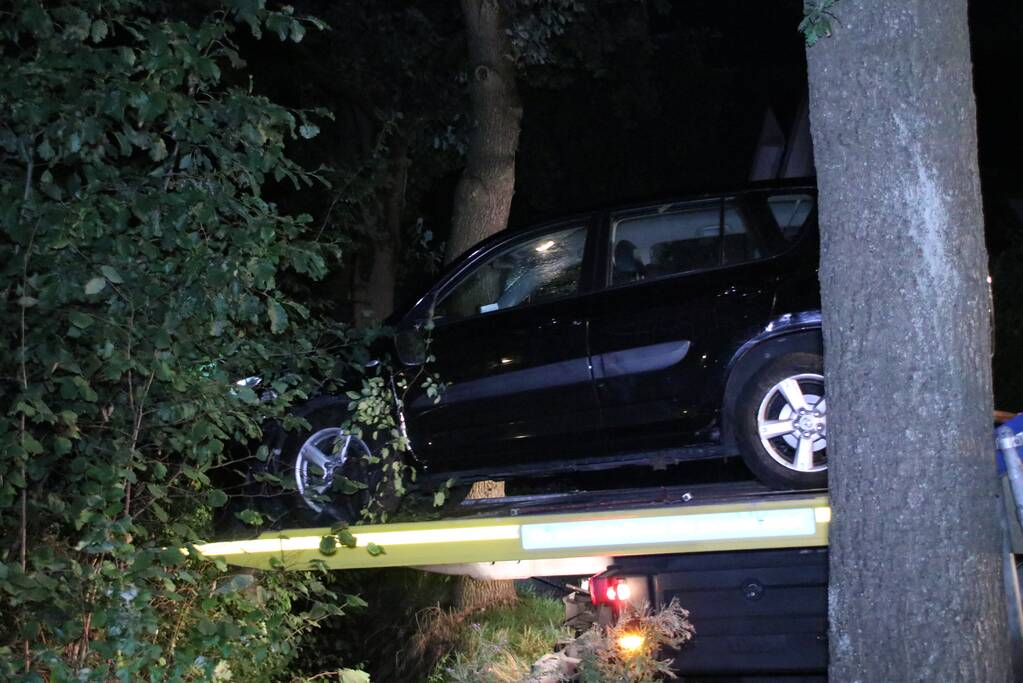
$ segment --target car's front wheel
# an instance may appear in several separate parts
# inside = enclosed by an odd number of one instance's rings
[[[752,376],[741,392],[734,417],[737,442],[746,464],[761,481],[776,488],[818,488],[827,484],[827,418],[822,357],[813,353],[792,353],[772,360]]]
[[[288,433],[272,452],[271,470],[279,479],[284,492],[280,495],[273,496],[264,510],[278,517],[287,516],[291,524],[355,521],[368,502],[373,483],[372,451],[362,437],[345,426],[349,414],[339,406],[326,406],[306,416],[311,428]]]

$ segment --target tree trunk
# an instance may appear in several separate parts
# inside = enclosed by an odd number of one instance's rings
[[[467,612],[502,604],[517,602],[517,594],[514,587],[514,582],[510,580],[479,580],[471,577],[460,576],[455,586],[454,597],[454,605],[457,610]],[[505,497],[505,482],[487,480],[475,482],[466,497],[472,499]]]
[[[450,262],[481,240],[506,227],[515,185],[515,157],[518,144],[522,111],[518,96],[505,15],[498,0],[461,0],[467,35],[471,108],[473,120],[466,163],[455,193],[451,233],[446,246],[445,262]],[[469,611],[515,601],[517,597],[512,581],[483,581],[461,576],[455,587],[455,608]],[[469,498],[500,497],[504,495],[504,482],[476,482],[469,494]]]
[[[393,139],[389,173],[389,181],[375,203],[375,215],[371,218],[377,222],[379,234],[364,246],[355,263],[355,280],[353,288],[353,323],[360,328],[378,324],[393,311],[397,276],[398,256],[401,246],[401,220],[405,202],[408,161],[405,144],[400,139]],[[368,261],[368,274],[363,275],[365,265],[364,261]]]
[[[821,276],[829,421],[828,430],[831,498],[830,677],[836,681],[1004,681],[1009,679],[1005,605],[1000,580],[1000,534],[992,449],[989,305],[986,258],[980,197],[966,0],[845,0],[835,6],[834,36],[808,50],[812,130],[821,197]]]
[[[511,46],[506,31],[506,17],[498,0],[461,0],[467,36],[472,124],[465,168],[456,189],[454,202],[451,233],[446,246],[446,262],[450,262],[480,240],[506,227],[515,183],[515,157],[518,144],[522,111],[516,87],[514,65],[510,58]]]

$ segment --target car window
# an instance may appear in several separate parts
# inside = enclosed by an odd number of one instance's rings
[[[434,315],[438,321],[462,318],[568,296],[578,292],[587,232],[582,225],[531,237],[512,245],[485,260],[451,290],[436,306]]]
[[[799,235],[813,208],[814,202],[813,195],[803,193],[801,194],[775,195],[768,198],[767,202],[783,238],[788,242],[793,242]]]
[[[613,222],[611,280],[613,285],[687,272],[717,266],[721,261],[721,205],[716,202],[692,210],[670,211],[624,218]]]
[[[768,250],[764,242],[762,235],[758,234],[755,223],[735,200],[726,200],[723,215],[722,245],[721,252],[723,264],[729,265],[756,260],[768,255]]]

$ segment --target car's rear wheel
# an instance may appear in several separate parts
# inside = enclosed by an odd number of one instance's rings
[[[827,418],[822,357],[813,353],[793,353],[772,360],[752,376],[741,392],[733,418],[736,430],[736,439],[744,460],[756,476],[766,484],[779,488],[813,488],[825,486],[827,481]]]

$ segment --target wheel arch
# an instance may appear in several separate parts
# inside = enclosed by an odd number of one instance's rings
[[[794,329],[775,330],[771,335],[753,339],[737,351],[729,363],[728,374],[723,395],[721,418],[723,446],[736,447],[733,416],[740,392],[753,375],[768,362],[785,355],[802,352],[823,354],[823,345],[821,329],[818,325],[804,326]]]

